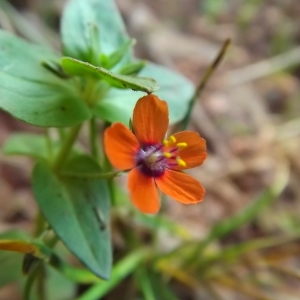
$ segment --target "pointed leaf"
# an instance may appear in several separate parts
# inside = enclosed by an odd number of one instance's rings
[[[105,56],[105,59],[101,65],[106,69],[111,69],[120,62],[125,55],[131,48],[135,43],[137,41],[133,40],[128,40],[122,45],[108,56]]]
[[[147,64],[147,62],[145,61],[136,61],[138,62],[134,62],[127,65],[124,65],[118,72],[119,74],[126,75],[136,75],[141,72],[141,71]]]
[[[78,96],[76,91],[69,82],[58,77],[42,66],[41,62],[47,60],[58,60],[59,58],[48,50],[26,42],[0,29],[0,108],[10,113],[15,117],[33,125],[49,127],[57,127],[72,126],[90,118],[91,114],[88,107]]]
[[[54,174],[49,166],[39,162],[35,167],[33,173],[33,190],[37,201],[44,215],[51,226],[56,233],[69,249],[72,252],[95,274],[104,279],[108,279],[110,275],[111,265],[112,261],[109,228],[109,199],[106,181],[101,179],[86,179],[71,177],[60,177]],[[87,172],[93,173],[101,171],[97,164],[89,157],[85,156],[78,156],[67,164],[65,171],[74,173]]]
[[[103,53],[110,54],[116,50],[128,39],[123,21],[115,4],[114,0],[70,0],[64,10],[62,21],[61,30],[63,45],[63,51],[64,55],[92,63],[91,59],[91,46],[94,53],[98,47],[92,46],[92,40],[96,39],[91,37],[91,32],[89,28],[89,24],[95,24],[99,30],[99,47]],[[131,54],[129,53],[123,58],[122,63],[128,63],[131,59]]]
[[[156,91],[159,87],[157,83],[154,79],[145,77],[130,76],[117,74],[107,70],[101,67],[96,67],[86,62],[84,62],[68,57],[63,57],[61,61],[62,67],[65,72],[70,75],[85,76],[92,76],[97,77],[106,81],[111,85],[120,88],[125,89],[131,89],[135,91],[141,91],[149,93]]]
[[[152,63],[148,63],[138,75],[153,77],[160,84],[160,89],[154,93],[163,100],[166,100],[169,106],[170,122],[172,124],[177,122],[183,119],[188,109],[188,105],[194,93],[194,85],[188,79],[177,73],[164,67]],[[111,89],[103,100],[99,101],[94,108],[94,115],[109,122],[122,122],[127,125],[132,115],[133,109],[137,100],[146,94],[139,92],[135,92],[128,90],[122,91],[115,89]]]

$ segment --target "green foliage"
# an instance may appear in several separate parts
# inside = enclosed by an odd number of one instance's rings
[[[83,62],[72,58],[64,57],[61,61],[62,67],[65,72],[70,75],[85,76],[92,76],[104,80],[112,86],[123,89],[131,89],[135,91],[141,91],[149,93],[156,91],[159,87],[156,82],[156,81],[151,78],[130,76],[115,74],[101,67],[96,67],[86,62]]]
[[[79,296],[78,300],[95,300],[100,299],[104,296],[111,290],[127,276],[140,266],[143,261],[149,254],[149,249],[138,249],[140,250],[134,251],[124,258],[114,267],[111,278],[108,282],[102,282],[98,283],[93,286],[80,297]]]
[[[0,288],[9,283],[14,282],[22,278],[21,265],[22,267],[22,257],[20,254],[12,252],[4,251],[0,251],[0,269],[3,270],[9,270],[9,272],[0,272]],[[26,241],[28,240],[28,236],[25,232],[19,231],[9,231],[2,234],[0,234],[0,240],[12,239],[16,239]]]
[[[120,74],[125,75],[137,75],[147,64],[147,62],[145,61],[137,61],[139,62],[134,62],[123,66],[119,71]]]
[[[117,65],[120,62],[127,52],[129,52],[131,48],[135,43],[135,40],[127,40],[129,41],[125,41],[123,45],[122,45],[109,55],[102,54],[101,57],[101,66],[102,66],[106,69],[110,69]]]
[[[80,299],[97,299],[105,295],[123,280],[126,276],[142,274],[144,294],[149,298],[152,291],[149,287],[155,280],[148,280],[147,273],[139,273],[140,267],[150,256],[149,249],[139,249],[123,255],[112,270],[112,256],[110,226],[110,206],[114,205],[116,188],[111,178],[115,175],[98,140],[97,130],[101,128],[101,139],[103,135],[102,127],[97,123],[99,118],[104,129],[109,123],[119,121],[128,125],[136,101],[147,93],[155,92],[162,99],[168,101],[171,124],[177,123],[187,115],[194,92],[194,86],[192,82],[178,73],[161,66],[134,58],[132,48],[135,41],[129,38],[119,12],[113,0],[69,0],[63,13],[61,25],[62,43],[63,47],[62,54],[27,42],[0,29],[0,108],[6,111],[19,120],[39,127],[60,127],[57,129],[46,129],[44,135],[18,133],[10,137],[3,146],[3,153],[10,155],[21,155],[28,156],[36,161],[32,176],[32,184],[33,192],[41,213],[38,217],[33,242],[26,242],[27,250],[33,245],[36,251],[26,252],[25,260],[26,278],[24,299],[43,299],[42,294],[57,299],[74,298],[75,283],[95,283]],[[12,269],[10,276],[4,277],[0,273],[0,286],[20,279],[21,254],[0,251],[0,267]],[[162,227],[168,232],[175,233],[177,237],[186,239],[186,234],[183,228],[162,218],[156,219],[141,216],[139,220],[145,227],[155,231]],[[59,240],[82,262],[87,269],[73,267],[53,249]],[[77,151],[75,144],[80,130],[87,121],[89,125],[88,150],[84,156]],[[9,233],[1,238],[23,239]],[[13,240],[12,245],[21,247],[26,245]],[[109,279],[112,274],[110,281],[103,283],[100,279]],[[50,133],[59,133],[55,138]],[[48,238],[49,232],[55,236]],[[38,291],[33,294],[33,287]],[[49,269],[49,265],[57,270]]]
[[[67,82],[56,77],[41,65],[41,60],[56,60],[58,57],[46,49],[28,43],[12,35],[0,30],[0,41],[1,45],[0,52],[0,108],[7,111],[15,117],[31,124],[38,126],[54,127],[71,126],[80,123],[90,118],[91,114],[88,108],[80,99],[76,93],[74,87]]]
[[[42,135],[31,134],[23,133],[18,133],[9,137],[5,142],[2,149],[5,154],[10,155],[22,155],[31,157],[37,159],[49,159],[49,151],[46,137]]]
[[[76,285],[70,280],[52,268],[46,266],[47,283],[45,292],[48,297],[48,299],[63,300],[70,299],[75,299],[76,293]],[[36,300],[40,300],[38,297]]]
[[[150,78],[154,78],[159,84],[160,88],[157,95],[169,103],[171,123],[175,123],[183,119],[188,109],[188,105],[193,95],[194,85],[187,79],[175,72],[163,67],[150,63],[144,66],[144,62],[135,62],[129,49],[134,43],[127,37],[123,23],[113,1],[74,0],[69,2],[64,12],[61,30],[64,48],[64,55],[69,56],[62,59],[62,65],[67,74],[85,77],[94,77],[107,81],[110,86],[125,89],[121,91],[111,88],[108,93],[100,91],[97,96],[98,100],[93,108],[93,112],[99,118],[111,122],[119,121],[127,124],[137,99],[145,95],[142,92],[155,92],[159,86]],[[95,43],[95,39],[99,42],[93,49],[102,53],[97,53],[100,58],[99,65],[95,64],[95,52],[91,51],[91,45]],[[94,38],[96,30],[91,33],[90,28],[91,24],[97,27],[98,39]],[[138,74],[143,77],[127,77],[123,75]],[[105,70],[114,67],[114,73]],[[141,92],[133,92],[127,89],[130,89]],[[79,39],[79,35],[84,38]]]
[[[128,40],[123,22],[115,4],[113,0],[70,0],[65,8],[62,20],[61,31],[63,46],[63,54],[86,62],[93,63],[90,58],[96,55],[100,57],[99,48],[103,54],[104,53],[108,55],[114,52]],[[93,37],[94,32],[90,29],[90,25],[98,27],[98,44],[94,45],[97,38]],[[121,64],[128,63],[132,58],[132,54],[128,53],[122,60]]]
[[[160,89],[155,94],[159,96],[162,99],[167,101],[169,106],[169,113],[170,123],[173,124],[183,119],[188,110],[188,105],[194,93],[194,86],[189,80],[178,74],[164,67],[152,63],[148,63],[141,71],[139,75],[147,77],[153,77],[158,83],[159,81]],[[94,108],[94,114],[100,118],[110,122],[121,122],[127,125],[132,113],[133,109],[138,98],[142,97],[144,93],[127,90],[121,90],[111,89],[102,100],[98,102]]]
[[[66,245],[89,269],[101,278],[108,279],[110,275],[111,263],[111,244],[109,232],[109,196],[107,188],[106,181],[102,179],[86,179],[57,176],[53,172],[50,167],[43,163],[38,163],[35,167],[33,173],[33,190],[37,201],[41,210],[49,223],[58,236]],[[84,156],[80,156],[66,164],[65,171],[76,173],[85,172],[98,172],[102,170],[97,165],[90,157]]]

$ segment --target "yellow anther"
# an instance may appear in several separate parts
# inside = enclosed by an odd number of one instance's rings
[[[176,141],[176,139],[172,134],[169,138],[169,140],[173,143],[177,142]]]
[[[171,158],[172,156],[172,154],[168,152],[164,152],[163,155],[163,156],[167,158]]]
[[[183,142],[179,143],[177,143],[177,147],[180,149],[186,148],[187,147],[187,143]]]
[[[168,146],[169,145],[169,141],[167,140],[163,140],[163,144],[164,146]]]
[[[177,157],[176,160],[178,165],[182,167],[186,167],[186,162],[179,157]]]
[[[176,138],[172,135],[167,139],[163,140],[163,145],[165,146],[169,146],[175,143],[176,143]]]

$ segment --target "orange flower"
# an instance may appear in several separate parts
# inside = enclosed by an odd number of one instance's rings
[[[192,168],[201,165],[207,156],[206,151],[206,143],[204,139],[200,137],[198,133],[189,131],[179,132],[164,140],[168,127],[168,107],[166,102],[159,99],[157,96],[150,94],[139,99],[134,109],[132,122],[133,126],[133,132],[128,129],[123,123],[115,123],[105,131],[104,136],[105,151],[110,161],[115,168],[122,170],[130,170],[128,178],[128,187],[133,204],[142,212],[153,214],[159,211],[160,205],[159,196],[157,187],[164,193],[178,201],[185,204],[194,204],[202,201],[205,194],[205,190],[200,183],[189,175],[182,172],[181,170]]]

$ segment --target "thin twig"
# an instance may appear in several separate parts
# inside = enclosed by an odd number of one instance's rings
[[[217,56],[210,66],[208,67],[199,83],[191,100],[189,106],[188,111],[185,117],[182,122],[181,126],[184,131],[188,126],[193,108],[199,96],[200,96],[208,81],[222,60],[224,56],[227,51],[231,41],[230,39],[226,39],[224,43]]]

